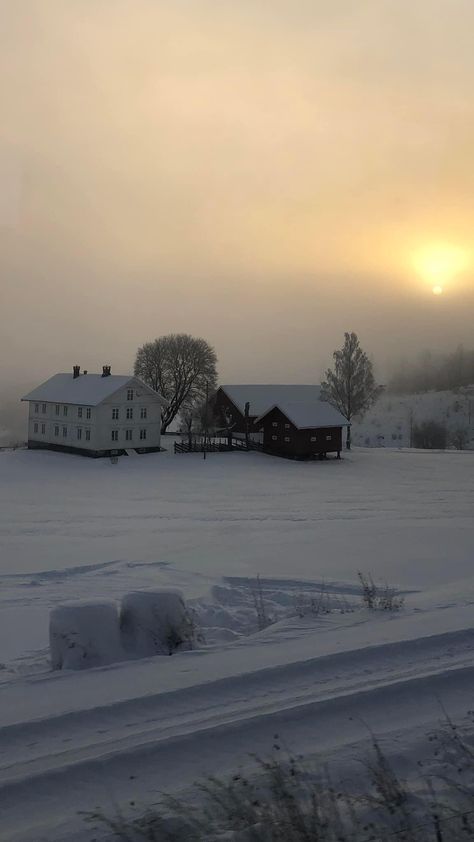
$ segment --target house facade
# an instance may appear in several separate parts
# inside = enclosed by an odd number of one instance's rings
[[[216,428],[228,431],[233,434],[243,435],[247,432],[254,436],[261,434],[261,425],[258,421],[259,417],[274,405],[285,402],[305,402],[318,401],[320,397],[320,386],[316,385],[272,384],[252,384],[242,385],[226,385],[220,386],[216,393],[211,397],[209,402],[212,408]],[[248,417],[246,417],[245,407],[248,402]]]
[[[266,452],[295,459],[307,459],[324,458],[329,453],[335,453],[339,459],[342,448],[342,429],[349,423],[340,413],[325,401],[314,401],[282,404],[274,406],[256,420],[263,430],[263,448]]]
[[[104,366],[102,374],[81,373],[79,366],[74,366],[72,373],[61,373],[55,375],[21,399],[29,403],[28,432],[28,445],[30,449],[44,448],[96,457],[119,455],[131,450],[141,453],[161,451],[161,409],[166,403],[164,398],[136,377],[127,375],[112,375],[109,366]]]

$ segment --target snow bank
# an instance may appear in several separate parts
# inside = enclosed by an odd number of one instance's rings
[[[102,665],[123,659],[123,650],[121,645],[118,612],[116,603],[110,600],[90,600],[63,603],[55,607],[50,614],[49,634],[52,669],[82,669]]]
[[[135,657],[144,657],[159,654],[169,655],[178,648],[191,648],[192,636],[192,628],[182,592],[178,589],[162,588],[163,589],[136,591],[123,596],[120,618],[120,625],[123,644],[126,650]]]

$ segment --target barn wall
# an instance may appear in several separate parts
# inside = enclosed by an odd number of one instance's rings
[[[342,450],[342,428],[317,428],[301,430],[297,429],[279,409],[277,407],[265,417],[263,426],[264,432],[263,437],[264,449],[283,455],[298,458],[306,458],[327,453],[338,452]]]

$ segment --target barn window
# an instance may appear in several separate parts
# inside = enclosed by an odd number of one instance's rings
[[[78,440],[82,439],[82,428],[77,428],[77,438]]]
[[[91,408],[89,407],[87,408],[86,409],[86,419],[90,419],[91,417]]]
[[[54,430],[54,434],[57,438],[59,435],[59,425],[55,425]]]
[[[77,411],[78,418],[82,418],[83,414],[83,408],[78,406]]]
[[[67,427],[63,425],[62,432],[63,437],[67,437]]]
[[[146,440],[147,436],[147,432],[146,428],[140,430],[140,439],[142,440]]]
[[[131,429],[127,429],[125,432],[125,437],[127,441],[131,441],[132,439],[132,431]]]
[[[289,423],[285,423],[285,429],[290,429],[290,425]]]
[[[113,441],[118,441],[118,430],[112,430],[111,435],[112,442]]]
[[[272,427],[276,428],[277,426],[278,428],[278,422],[272,422]]]
[[[284,441],[286,442],[290,442],[291,440],[291,438],[289,437],[284,437]]]
[[[326,437],[326,441],[331,441],[332,439],[332,435],[327,435]]]
[[[58,404],[56,404],[55,409],[55,413],[58,417],[60,414],[60,405]]]
[[[141,407],[140,414],[140,418],[142,419],[146,419],[147,417],[147,407]]]
[[[85,433],[85,437],[86,441],[90,441],[91,436],[91,432],[90,429],[86,429]]]
[[[34,423],[34,433],[38,433],[38,423]]]
[[[133,419],[133,408],[127,408],[126,413],[126,418],[129,419]]]
[[[112,419],[114,420],[118,420],[119,416],[119,409],[117,408],[113,408],[112,411]]]
[[[277,440],[277,436],[276,435],[272,435],[272,440],[276,441]]]
[[[133,401],[134,392],[133,388],[131,388],[127,390],[127,400],[131,401],[132,399]]]

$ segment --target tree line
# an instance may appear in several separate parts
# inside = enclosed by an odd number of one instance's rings
[[[467,350],[460,344],[453,352],[446,354],[435,354],[428,350],[423,352],[415,362],[401,361],[396,368],[388,383],[388,389],[392,392],[400,394],[410,394],[431,391],[451,391],[474,384],[474,350]]]

